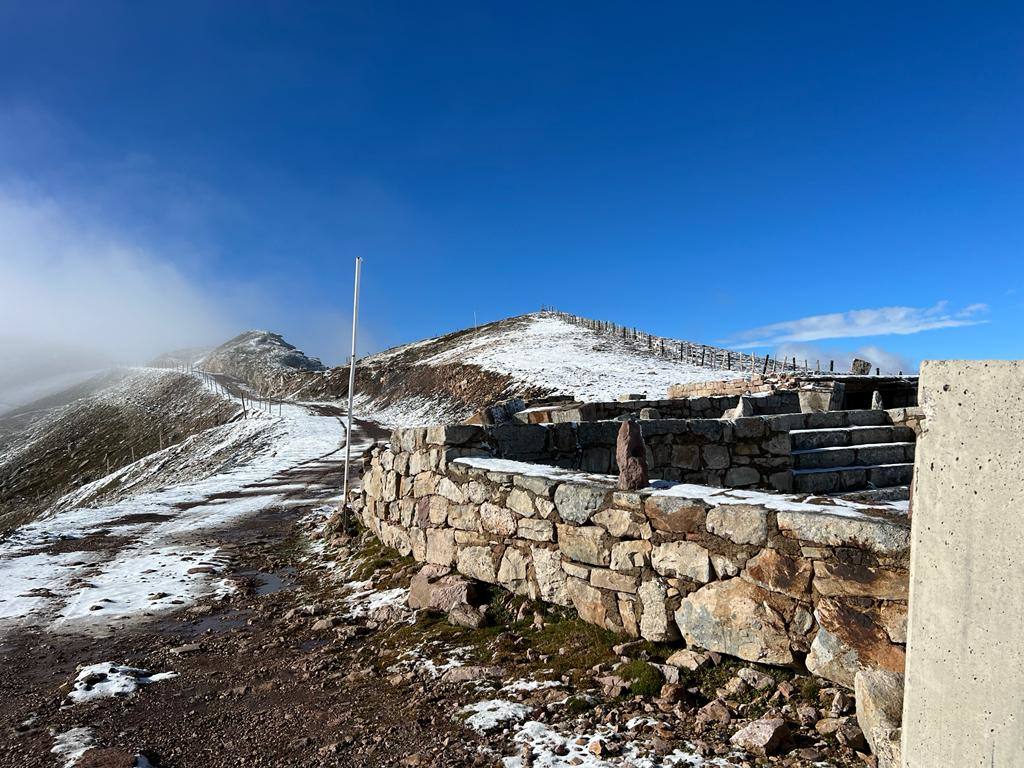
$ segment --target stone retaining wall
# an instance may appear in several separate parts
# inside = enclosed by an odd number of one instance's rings
[[[905,519],[891,507],[806,502],[792,496],[666,483],[639,493],[616,491],[613,478],[492,458],[484,431],[472,426],[396,430],[389,445],[376,446],[365,457],[361,496],[354,504],[363,523],[389,546],[420,561],[454,567],[463,574],[531,598],[573,607],[583,619],[611,630],[656,641],[674,641],[767,664],[806,665],[813,673],[851,687],[858,667],[902,670],[904,654],[909,532]]]

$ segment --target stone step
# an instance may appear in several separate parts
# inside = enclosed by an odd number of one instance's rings
[[[885,442],[879,443],[800,450],[792,451],[795,470],[891,464],[910,463],[914,461],[916,443],[912,442]]]
[[[871,466],[859,466],[797,470],[793,471],[794,491],[802,493],[836,493],[867,488],[879,488],[906,485],[910,483],[913,471],[913,463],[896,463]]]
[[[818,412],[801,414],[800,416],[807,429],[831,429],[847,427],[868,426],[880,426],[891,425],[890,415],[884,410],[853,410],[851,411],[834,411]]]
[[[810,429],[794,430],[790,432],[793,450],[797,451],[898,442],[915,442],[915,434],[911,428],[902,426],[882,425],[866,425],[837,428]]]

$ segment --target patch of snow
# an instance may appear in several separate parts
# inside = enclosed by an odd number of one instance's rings
[[[528,692],[543,689],[559,687],[562,683],[552,680],[545,681],[535,680],[517,680],[504,685],[500,690],[503,692],[515,693],[516,692]]]
[[[351,586],[358,588],[355,592],[345,597],[344,602],[348,607],[348,615],[355,618],[369,616],[378,609],[391,606],[403,609],[407,609],[409,589],[401,587],[380,591],[364,588],[368,582],[357,582]]]
[[[63,760],[63,768],[73,768],[86,751],[98,745],[94,731],[87,727],[77,727],[61,733],[54,736],[54,743],[51,752]]]
[[[459,710],[460,714],[469,714],[465,721],[468,726],[482,733],[495,729],[500,725],[507,722],[524,720],[530,713],[530,708],[522,704],[503,699],[490,699],[477,702],[466,706]]]
[[[176,672],[167,672],[151,674],[148,670],[107,662],[85,666],[80,669],[72,689],[67,698],[75,704],[110,697],[131,695],[141,686],[177,677]]]
[[[741,764],[722,758],[703,758],[694,751],[677,750],[665,755],[654,755],[653,747],[640,738],[624,742],[620,755],[605,757],[600,757],[590,750],[590,745],[599,739],[606,740],[611,733],[609,728],[598,728],[593,734],[563,733],[540,721],[527,721],[516,728],[513,741],[521,745],[528,746],[534,758],[529,764],[535,768],[568,768],[573,765],[579,768],[688,768],[736,768]],[[527,768],[522,756],[508,756],[501,761],[504,768]]]

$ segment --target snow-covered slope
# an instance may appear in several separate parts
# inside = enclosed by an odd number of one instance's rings
[[[512,318],[387,350],[360,360],[359,400],[362,408],[385,423],[403,425],[462,418],[483,406],[511,396],[569,395],[584,401],[611,400],[625,393],[644,393],[653,398],[665,397],[669,385],[737,377],[742,373],[697,366],[633,341],[569,322],[554,313],[537,313]]]

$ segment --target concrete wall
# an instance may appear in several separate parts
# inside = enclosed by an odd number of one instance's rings
[[[375,447],[364,459],[361,497],[354,504],[362,522],[388,545],[421,561],[457,568],[463,574],[532,598],[573,607],[583,619],[611,630],[656,641],[677,642],[769,664],[806,664],[813,673],[851,687],[857,670],[864,667],[903,671],[909,534],[905,517],[886,505],[808,503],[802,498],[761,492],[664,483],[637,493],[616,491],[614,478],[487,457],[480,427],[454,426],[397,430],[390,445]]]
[[[1024,765],[1024,512],[1024,361],[940,361],[923,363],[920,394],[926,422],[917,450],[914,487],[908,663],[904,704],[903,754],[905,767],[1016,768]]]

